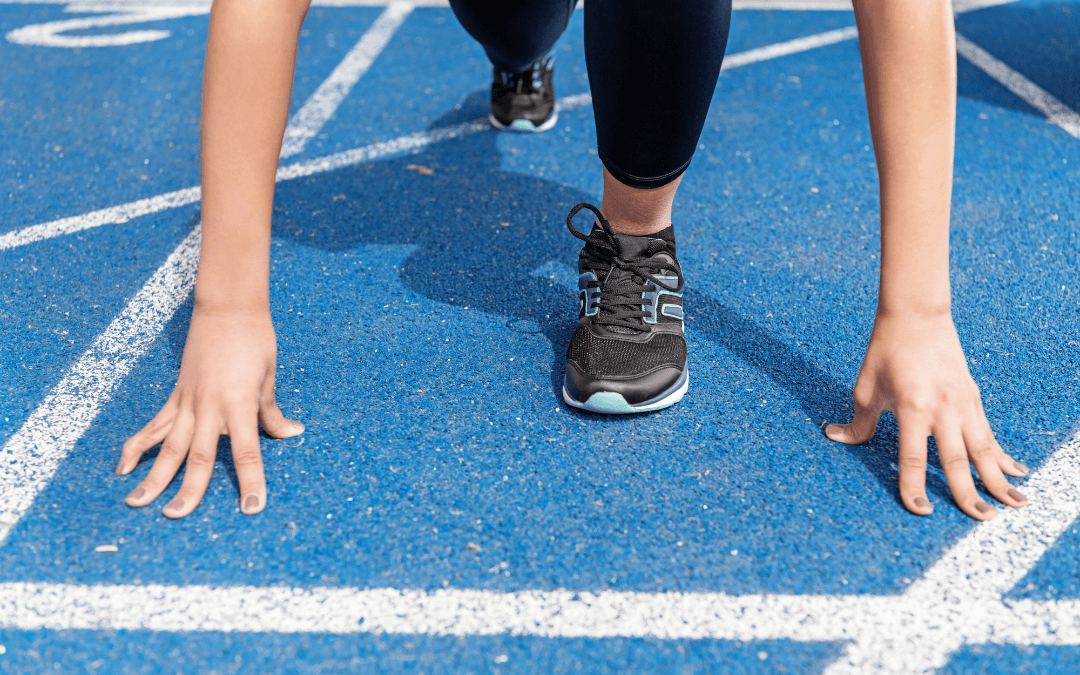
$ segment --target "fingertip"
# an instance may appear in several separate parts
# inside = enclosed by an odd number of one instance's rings
[[[913,514],[920,516],[928,516],[934,512],[934,508],[931,502],[923,494],[918,496],[910,497],[904,500],[905,507]]]
[[[252,493],[243,497],[241,503],[241,510],[244,515],[256,515],[264,510],[266,502],[265,498],[261,497],[257,494]]]
[[[1016,489],[1010,486],[1006,491],[1007,495],[1014,503],[1008,504],[1014,508],[1022,508],[1028,504],[1028,498]]]
[[[267,430],[267,433],[276,439],[281,440],[292,438],[303,434],[306,429],[305,425],[298,421],[293,420],[283,419],[281,424],[277,426],[274,430]]]
[[[847,431],[847,425],[835,424],[829,424],[825,429],[825,435],[831,440],[836,442],[847,443],[848,436]]]
[[[148,499],[148,492],[146,487],[142,485],[138,485],[125,499],[125,503],[130,507],[136,508],[144,506],[152,500],[152,498]]]
[[[988,521],[993,519],[998,513],[996,509],[982,500],[977,500],[972,504],[970,508],[966,510],[968,514],[977,519],[983,521]]]
[[[194,504],[189,507],[184,498],[177,496],[164,507],[162,512],[165,517],[172,519],[178,519],[184,517],[194,509]]]

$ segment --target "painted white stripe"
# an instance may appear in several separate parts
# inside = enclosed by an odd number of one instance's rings
[[[289,122],[285,132],[280,157],[285,158],[301,153],[308,139],[314,137],[335,112],[354,86],[367,71],[414,7],[408,2],[394,2],[389,5],[330,75]]]
[[[161,331],[194,286],[201,227],[197,227],[183,241],[67,374],[0,450],[0,543],[30,507],[36,496],[51,478],[60,462],[89,427],[112,392]]]
[[[833,44],[858,37],[857,27],[847,27],[750,50],[725,57],[722,69],[726,70],[766,60],[773,59]]]
[[[766,639],[790,637],[810,641],[851,639],[868,611],[883,611],[891,599],[848,597],[760,595],[737,597],[722,594],[668,593],[575,593],[563,590],[504,593],[466,589],[447,589],[430,592],[392,589],[170,586],[89,586],[15,583],[0,585],[0,626],[27,630],[84,628],[180,631],[224,631],[349,633],[372,632],[406,634],[475,635],[513,634],[549,637],[582,637],[651,636],[669,639]]]
[[[133,202],[32,226],[6,234],[0,235],[0,251],[108,224],[121,223],[137,217],[194,203],[200,200],[201,191],[199,187],[192,187]]]
[[[68,48],[110,47],[157,41],[169,37],[172,33],[167,30],[142,30],[84,36],[62,35],[67,31],[135,24],[205,14],[209,11],[208,7],[185,5],[166,5],[157,7],[137,8],[121,8],[120,13],[108,15],[64,20],[31,25],[9,32],[6,36],[7,40],[15,44]],[[76,7],[75,11],[101,11],[100,7]]]
[[[954,14],[958,14],[988,8],[1010,4],[1018,0],[953,0]]]
[[[916,612],[871,617],[874,628],[846,649],[844,656],[824,672],[828,675],[844,675],[871,671],[885,673],[929,673],[944,665],[952,653],[965,643],[983,642],[993,639],[1054,644],[1055,626],[1063,626],[1066,643],[1075,644],[1080,630],[1075,613],[1070,622],[1060,612],[1076,608],[1076,603],[1051,604],[1015,602],[1006,610],[1001,599],[1038,561],[1080,514],[1080,433],[1056,451],[1022,486],[1030,502],[1024,509],[1004,509],[994,520],[977,525],[901,596]],[[1007,620],[1019,616],[1019,621]]]
[[[919,620],[923,608],[903,596],[729,595],[721,593],[667,593],[536,591],[506,593],[469,589],[423,590],[228,586],[96,585],[0,583],[0,628],[20,630],[56,629],[253,632],[354,634],[359,633],[472,636],[505,634],[549,638],[580,638],[649,637],[662,639],[791,640],[803,642],[843,642],[871,638],[884,615],[898,624]],[[981,610],[993,619],[993,630],[967,631],[967,643],[1074,645],[1080,643],[1076,602],[1023,602],[993,607],[967,604],[966,611]],[[889,666],[879,672],[921,672]]]
[[[1075,138],[1080,139],[1080,116],[1053,96],[960,34],[956,34],[957,52],[1030,105],[1045,115],[1049,121],[1055,123]]]

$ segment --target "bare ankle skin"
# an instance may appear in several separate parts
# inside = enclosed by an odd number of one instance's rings
[[[600,209],[616,233],[632,235],[646,235],[658,232],[671,225],[672,204],[682,176],[664,186],[653,189],[642,189],[630,187],[619,182],[605,168],[603,172],[604,180],[604,194]]]

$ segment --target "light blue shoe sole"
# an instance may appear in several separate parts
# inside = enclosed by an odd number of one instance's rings
[[[651,400],[634,405],[628,403],[621,394],[610,392],[599,392],[594,394],[585,402],[576,401],[569,393],[564,384],[563,391],[563,399],[567,404],[577,408],[603,414],[626,414],[648,412],[667,408],[682,400],[688,389],[689,382],[688,369],[684,369],[682,376],[666,391]]]

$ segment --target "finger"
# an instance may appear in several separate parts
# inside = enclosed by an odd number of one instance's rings
[[[151,421],[125,442],[122,448],[121,457],[115,471],[116,475],[126,475],[135,469],[141,456],[149,449],[162,442],[168,434],[179,411],[179,398],[171,395],[168,401]]]
[[[201,501],[212,476],[217,446],[221,433],[220,420],[203,418],[198,421],[187,457],[184,478],[180,489],[171,501],[163,508],[163,516],[174,519],[184,517],[193,511]]]
[[[943,471],[955,501],[960,508],[971,517],[982,521],[989,520],[997,515],[996,509],[984,501],[977,493],[969,464],[967,449],[959,432],[955,427],[944,427],[933,430],[936,438]]]
[[[264,381],[260,399],[259,422],[265,432],[270,436],[277,439],[283,439],[295,437],[303,433],[305,429],[304,425],[298,421],[286,419],[276,403],[275,386],[275,373],[271,370]]]
[[[190,447],[194,425],[194,415],[189,411],[181,411],[174,422],[170,431],[162,443],[159,452],[149,473],[127,497],[124,502],[133,507],[142,507],[155,500],[166,488],[172,480],[183,463]]]
[[[852,445],[865,443],[873,437],[881,412],[879,408],[867,405],[860,405],[857,401],[852,421],[847,424],[831,424],[826,427],[825,433],[830,440]]]
[[[1026,505],[1028,501],[1024,495],[1009,483],[1002,471],[999,462],[999,455],[1003,453],[994,439],[988,424],[979,424],[974,431],[965,427],[963,438],[969,456],[988,492],[1001,502],[1014,508],[1019,508]]]
[[[997,460],[999,468],[1006,474],[1015,477],[1023,477],[1027,476],[1030,470],[1026,465],[1012,458],[1008,453],[1007,455],[995,439],[995,445],[998,451]]]
[[[935,510],[926,494],[925,483],[927,464],[927,444],[928,430],[924,424],[898,418],[899,436],[899,489],[903,504],[912,514],[924,516],[930,514]]]
[[[240,488],[240,496],[241,511],[248,516],[262,512],[266,503],[266,487],[258,431],[253,414],[249,413],[247,415],[233,417],[237,421],[229,426],[232,449],[233,461]]]

